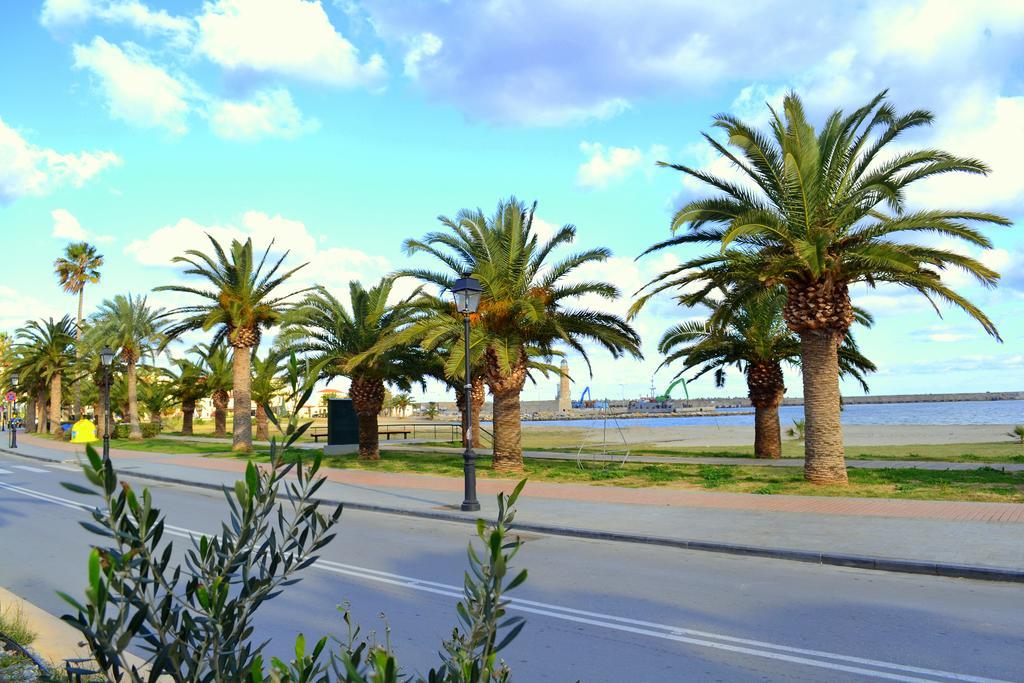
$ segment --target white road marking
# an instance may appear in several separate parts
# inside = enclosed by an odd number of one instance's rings
[[[937,680],[958,681],[969,683],[1010,683],[1003,680],[889,662],[730,636],[578,609],[542,602],[512,598],[509,605],[510,609],[592,626],[758,657],[877,678],[912,683],[933,683]],[[457,598],[463,598],[462,587],[321,559],[313,567],[329,572],[400,587]],[[94,507],[76,501],[10,484],[0,483],[0,488],[72,509],[91,511]],[[204,534],[194,530],[165,524],[165,532],[176,536],[192,538]],[[910,674],[919,674],[930,678],[921,678]]]
[[[3,475],[12,474],[12,472],[8,470],[2,469],[0,469],[0,475]]]
[[[24,465],[11,465],[13,468],[25,471],[36,473],[49,473],[50,470]]]

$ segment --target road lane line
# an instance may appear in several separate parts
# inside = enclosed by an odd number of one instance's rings
[[[806,649],[712,633],[523,599],[511,598],[509,608],[542,616],[714,649],[820,668],[909,683],[935,683],[935,678],[970,683],[1009,683],[1002,680],[888,662],[817,650]],[[328,572],[455,598],[464,597],[461,587],[328,560],[322,558],[312,566]],[[0,488],[72,509],[92,511],[93,506],[50,494],[0,482]],[[165,532],[179,537],[194,538],[203,533],[165,523]],[[920,678],[909,674],[921,674],[932,678]],[[877,667],[870,670],[853,664]]]
[[[747,646],[772,649],[790,653],[837,660],[912,673],[942,677],[947,679],[972,683],[992,683],[997,680],[922,667],[917,667],[817,650],[792,647],[763,641],[747,639],[651,622],[517,598],[509,598],[511,608],[543,614],[562,619],[562,613],[596,620],[585,622],[606,625],[598,622],[609,621],[636,627],[645,631],[653,629],[666,632],[670,636],[687,636],[720,640]],[[419,579],[320,559],[315,566],[324,565],[342,568],[353,575],[421,590],[421,584],[427,584],[435,588],[435,592],[462,597],[462,589],[458,586]]]
[[[39,468],[25,465],[9,465],[14,468],[25,471],[36,473],[49,473],[50,471],[46,469]]]

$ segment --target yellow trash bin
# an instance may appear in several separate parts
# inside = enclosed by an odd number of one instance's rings
[[[72,427],[72,434],[71,443],[92,443],[98,441],[95,424],[91,421],[87,419],[83,419],[76,422]]]

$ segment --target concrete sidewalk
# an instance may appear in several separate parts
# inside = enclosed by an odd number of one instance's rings
[[[535,482],[527,484],[517,518],[520,528],[537,531],[832,564],[954,576],[1024,581],[1024,505],[1016,504],[740,494],[657,488],[644,489]],[[324,468],[328,481],[321,490],[323,498],[356,508],[471,522],[478,515],[458,511],[463,483],[458,478]],[[123,475],[214,488],[234,483],[245,469],[243,460],[114,450],[111,457]],[[52,462],[77,462],[81,448],[28,436],[23,438],[16,454]],[[479,479],[478,486],[485,516],[493,514],[496,494],[515,485],[515,480]]]

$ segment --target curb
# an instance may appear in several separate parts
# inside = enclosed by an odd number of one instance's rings
[[[39,655],[50,670],[51,675],[62,671],[65,660],[72,659],[92,660],[91,654],[82,634],[59,617],[53,615],[13,592],[0,586],[0,603],[13,605],[19,608],[30,628],[36,635],[36,640],[28,646],[28,650]],[[124,663],[130,666],[136,666],[146,670],[145,660],[131,652],[126,651],[122,655]],[[170,680],[161,675],[160,681]]]
[[[868,556],[849,554],[797,550],[710,541],[682,539],[534,523],[517,522],[514,526],[520,530],[559,536],[640,544],[733,555],[785,560],[815,564],[892,572],[1001,582],[1024,583],[1024,570]],[[354,503],[316,497],[317,502],[327,505],[341,505],[347,509],[463,523],[475,525],[477,517],[437,511],[416,510],[361,503]],[[224,490],[222,485],[167,476],[134,472],[121,472],[120,476],[218,491]],[[0,448],[1,453],[53,464],[63,462]]]

